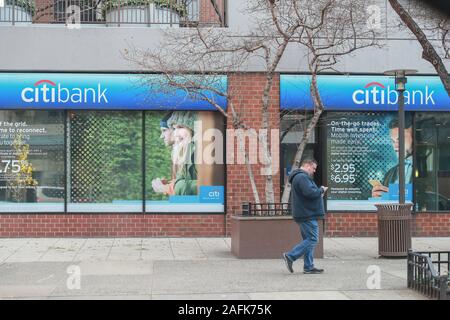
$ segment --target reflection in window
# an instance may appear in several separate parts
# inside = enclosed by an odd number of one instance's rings
[[[64,212],[64,112],[60,111],[12,110],[10,111],[0,111],[0,212]]]
[[[285,111],[281,116],[281,121],[280,142],[282,161],[282,178],[281,185],[283,189],[286,180],[288,179],[296,153],[300,144],[303,139],[304,132],[308,125],[312,117],[312,113]],[[319,161],[319,151],[316,137],[317,135],[317,128],[313,133],[305,148],[302,158],[314,158]],[[319,169],[315,176],[316,183],[321,180],[321,170]]]
[[[416,149],[415,156],[415,163],[417,163],[415,173],[415,185],[416,207],[416,211],[446,211],[450,210],[450,115],[441,113],[416,113],[415,124]]]
[[[142,170],[142,112],[100,111],[69,111],[68,116],[68,147],[70,151],[67,158],[68,166],[68,212],[142,212],[142,192],[143,187]]]

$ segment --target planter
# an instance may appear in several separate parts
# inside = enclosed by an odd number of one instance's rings
[[[13,5],[4,5],[4,7],[0,7],[0,22],[2,23],[7,21],[9,25],[13,20],[13,16],[14,18],[14,22],[17,23],[31,23],[32,21],[32,14],[26,9],[22,7],[16,5],[13,9]]]
[[[289,216],[273,215],[275,216],[250,216],[232,215],[231,238],[231,248],[232,254],[239,258],[268,259],[281,259],[282,253],[288,251],[301,240],[299,227],[295,221]],[[323,240],[324,220],[319,220],[319,243],[315,249],[314,258],[323,258]]]
[[[169,8],[161,7],[152,3],[147,6],[123,6],[125,7],[111,9],[106,11],[105,16],[106,23],[110,25],[139,24],[149,25],[153,27],[179,27],[180,16],[177,11]]]

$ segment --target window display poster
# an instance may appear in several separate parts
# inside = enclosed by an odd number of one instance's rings
[[[367,211],[376,210],[375,203],[398,203],[399,197],[399,180],[398,141],[399,135],[397,114],[393,113],[330,113],[326,119],[327,133],[327,172],[329,191],[327,199],[327,210],[350,210]],[[405,118],[405,198],[407,202],[412,201],[413,149],[413,139],[412,118],[408,113]]]
[[[147,127],[147,144],[146,179],[147,183],[146,192],[146,212],[224,212],[224,172],[222,139],[224,123],[223,118],[217,113],[212,112],[180,111],[170,111],[168,112],[153,112],[146,117]]]
[[[63,182],[64,166],[64,135],[63,116],[61,112],[36,111],[29,111],[26,115],[19,111],[5,110],[0,113],[0,210],[6,212],[40,211],[44,210],[50,212],[63,210],[64,192]]]

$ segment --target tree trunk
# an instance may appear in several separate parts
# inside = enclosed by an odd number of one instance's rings
[[[243,152],[248,173],[251,187],[254,198],[255,203],[260,203],[260,201],[259,194],[257,189],[255,180],[251,165],[249,161],[248,153],[245,149],[245,144],[241,145],[239,142],[238,144],[241,148],[241,152]],[[229,103],[232,114],[232,118],[233,128],[237,130],[238,129],[245,129],[245,126],[242,125],[239,116],[236,112],[231,98],[229,96]]]
[[[262,170],[262,173],[265,177],[266,186],[265,189],[265,199],[267,203],[275,203],[275,197],[273,185],[272,168],[272,161],[269,147],[268,138],[269,137],[268,130],[270,130],[269,119],[269,113],[270,93],[273,83],[273,74],[271,71],[267,76],[266,80],[266,84],[264,90],[262,100],[263,109],[262,120],[262,135],[259,135],[264,159],[263,164],[266,168]]]
[[[428,61],[432,64],[440,78],[448,95],[450,96],[450,78],[447,70],[441,58],[437,53],[432,44],[431,44],[422,30],[415,21],[397,0],[389,0],[392,7],[406,25],[414,35],[417,39],[421,45],[423,50],[422,54],[422,58]]]

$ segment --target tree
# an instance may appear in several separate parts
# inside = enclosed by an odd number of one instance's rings
[[[364,2],[353,0],[279,0],[248,0],[248,11],[252,27],[244,34],[238,31],[213,28],[202,28],[166,31],[162,42],[157,49],[141,49],[131,46],[125,52],[125,58],[139,65],[144,71],[161,72],[164,76],[164,83],[155,83],[155,77],[144,77],[144,81],[149,87],[167,91],[184,90],[193,98],[206,100],[218,109],[225,117],[230,118],[234,129],[250,129],[249,124],[244,123],[234,106],[239,97],[231,96],[227,90],[217,85],[218,79],[217,75],[247,71],[250,64],[259,64],[265,75],[264,91],[261,97],[261,111],[262,134],[258,135],[258,140],[262,148],[263,163],[266,167],[262,174],[266,180],[264,197],[266,202],[273,203],[275,199],[273,187],[273,160],[271,156],[267,132],[270,128],[269,123],[269,98],[279,64],[288,49],[298,51],[299,62],[306,60],[311,79],[310,90],[314,107],[314,115],[304,134],[304,138],[298,149],[293,168],[298,167],[306,142],[317,124],[324,109],[316,76],[325,71],[334,69],[340,58],[366,47],[376,45],[375,31],[366,28],[367,17]],[[260,203],[261,197],[256,187],[248,152],[244,148],[246,162],[255,202]],[[230,113],[225,112],[211,97],[209,93],[214,93],[227,99]],[[287,202],[290,188],[286,185],[282,201]],[[190,76],[194,72],[196,76]]]
[[[446,14],[429,7],[421,2],[411,1],[408,11],[398,0],[389,0],[390,5],[398,15],[402,21],[418,40],[423,50],[421,57],[431,63],[439,76],[449,96],[450,96],[450,77],[442,59],[450,59],[450,18]],[[440,35],[440,42],[443,48],[436,48],[428,38],[426,34],[427,31]]]

